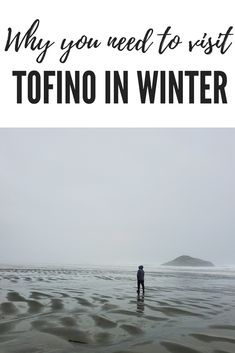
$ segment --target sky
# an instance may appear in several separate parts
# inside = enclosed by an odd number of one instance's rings
[[[120,265],[131,264],[158,265],[183,254],[211,261],[217,265],[235,265],[235,231],[235,129],[0,129],[0,264],[89,264]]]

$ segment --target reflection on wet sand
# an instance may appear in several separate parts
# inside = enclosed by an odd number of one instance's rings
[[[144,303],[144,295],[140,296],[142,295],[138,295],[137,298],[137,312],[142,313],[144,313],[145,306]]]

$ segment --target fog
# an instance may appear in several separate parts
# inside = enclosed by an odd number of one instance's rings
[[[235,174],[235,129],[0,129],[0,263],[5,264],[124,264],[132,264],[157,265],[183,254],[194,256],[211,261],[218,265],[234,264],[235,235],[235,196],[234,192]]]

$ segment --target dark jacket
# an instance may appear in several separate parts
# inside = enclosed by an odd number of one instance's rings
[[[137,272],[137,280],[142,281],[144,281],[144,270],[143,269],[139,269]]]

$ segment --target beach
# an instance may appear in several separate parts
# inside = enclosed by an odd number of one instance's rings
[[[132,266],[123,267],[91,266],[0,266],[0,353],[72,353],[76,352],[149,353],[155,352],[166,353],[235,353],[235,268],[183,268],[145,267],[146,275],[146,294],[138,297],[136,293],[136,267]]]

